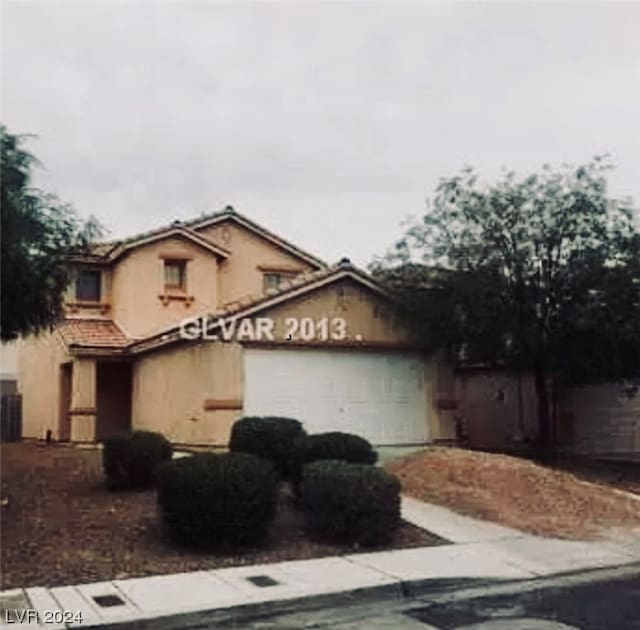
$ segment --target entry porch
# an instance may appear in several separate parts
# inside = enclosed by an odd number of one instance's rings
[[[72,361],[61,363],[59,373],[60,401],[58,435],[59,441],[86,442],[96,442],[131,429],[132,374],[131,363],[126,361],[88,358],[75,358]]]

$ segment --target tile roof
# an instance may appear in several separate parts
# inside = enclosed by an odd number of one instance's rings
[[[227,216],[231,216],[236,213],[229,205],[224,210],[208,213],[202,213],[199,217],[186,220],[178,220],[174,221],[170,224],[166,225],[133,235],[122,240],[122,243],[132,243],[145,238],[160,234],[172,228],[177,226],[191,230],[193,227],[206,222]]]
[[[257,295],[249,296],[245,296],[234,301],[223,305],[219,315],[229,315],[270,300],[294,290],[332,276],[339,270],[339,266],[336,266],[299,274],[292,278],[284,281],[280,284],[278,288],[271,289],[264,293]]]
[[[208,214],[203,214],[199,218],[185,222],[184,225],[197,231],[201,228],[206,226],[220,219],[227,218],[231,218],[240,224],[248,228],[285,248],[295,253],[303,258],[313,262],[317,266],[322,268],[327,267],[326,262],[303,250],[294,244],[260,225],[237,211],[231,206],[227,206],[224,210]]]
[[[103,242],[101,243],[96,243],[91,245],[90,250],[92,254],[100,256],[106,256],[109,252],[115,248],[116,243],[112,242]]]
[[[297,295],[299,291],[311,290],[324,284],[340,278],[349,277],[366,285],[393,301],[394,297],[366,273],[353,266],[348,259],[343,259],[337,265],[299,275],[283,283],[279,287],[258,296],[247,296],[226,304],[215,311],[206,311],[189,317],[194,320],[208,316],[217,318],[232,316],[269,306],[274,299],[277,304]],[[140,339],[133,340],[127,351],[134,353],[143,352],[150,348],[181,340],[178,325],[174,324],[165,329]]]
[[[223,219],[230,218],[269,239],[299,256],[312,262],[318,267],[326,267],[326,263],[301,249],[292,243],[261,226],[234,210],[233,206],[227,206],[224,210],[208,213],[204,213],[195,218],[182,221],[178,220],[166,225],[119,240],[97,243],[91,246],[90,253],[94,256],[105,258],[119,247],[127,247],[150,238],[161,235],[172,229],[178,228],[186,233],[192,234],[216,247],[224,249],[201,234],[199,229]]]
[[[213,245],[217,245],[191,228],[191,226],[196,225],[204,221],[213,219],[231,214],[230,210],[226,209],[212,213],[204,213],[197,218],[184,221],[175,221],[170,224],[163,225],[159,227],[132,235],[121,239],[94,243],[90,247],[90,253],[97,256],[106,256],[118,247],[132,244],[164,233],[172,229],[177,227],[196,235],[200,238],[211,243]]]
[[[66,346],[83,346],[118,349],[124,348],[133,341],[128,338],[115,322],[107,319],[92,319],[70,318],[64,320],[57,329]]]

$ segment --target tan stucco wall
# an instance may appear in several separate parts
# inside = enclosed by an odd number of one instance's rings
[[[58,439],[60,394],[60,363],[70,360],[57,334],[43,333],[37,336],[31,336],[18,342],[17,370],[18,374],[18,387],[22,397],[22,437],[33,438],[44,438],[48,429],[52,430],[54,438]]]
[[[242,369],[242,348],[237,343],[199,342],[193,344],[165,350],[140,358],[134,366],[133,379],[133,428],[160,431],[173,442],[182,443],[225,445],[228,441],[231,424],[239,415],[239,410],[229,409],[205,410],[205,401],[212,399],[225,400],[241,400],[243,390]]]
[[[75,359],[73,366],[71,394],[71,440],[81,442],[93,442],[96,438],[96,413],[97,403],[96,374],[96,360],[88,358]]]
[[[28,438],[45,439],[47,430],[51,430],[53,439],[61,439],[60,426],[61,422],[62,394],[61,366],[69,362],[73,362],[70,393],[70,436],[72,441],[89,442],[95,441],[96,401],[96,361],[91,358],[73,358],[66,351],[57,333],[41,333],[20,341],[18,353],[18,385],[22,398],[22,436]]]
[[[406,346],[411,344],[412,338],[407,328],[393,311],[388,302],[372,293],[369,289],[349,279],[344,279],[262,312],[258,316],[271,318],[275,321],[274,336],[278,339],[284,339],[287,328],[286,318],[311,318],[316,321],[322,318],[342,318],[346,320],[346,340],[324,341],[318,340],[306,342],[300,339],[295,342],[304,345],[320,345],[327,347],[349,344],[355,347],[364,347],[381,345],[396,346]]]
[[[19,341],[15,341],[13,342],[2,342],[0,349],[0,378],[16,378],[17,372],[17,362]]]
[[[230,251],[231,255],[220,264],[219,273],[219,301],[221,305],[250,296],[256,297],[263,293],[263,273],[258,266],[295,269],[304,272],[314,269],[310,264],[245,228],[230,221],[227,221],[198,231],[204,236]]]
[[[133,338],[156,332],[193,314],[215,309],[217,302],[217,260],[213,254],[187,240],[176,237],[172,237],[137,248],[116,263],[112,271],[110,316]],[[192,303],[188,304],[183,300],[170,300],[166,305],[161,298],[164,293],[164,256],[189,259],[187,263],[187,286],[186,295],[194,298]]]
[[[243,346],[238,343],[202,340],[182,344],[143,355],[136,360],[134,367],[133,390],[133,427],[138,429],[159,430],[175,443],[227,445],[231,424],[241,415],[244,385],[243,370]],[[288,303],[257,314],[260,317],[272,317],[278,326],[288,317],[343,317],[347,322],[351,345],[356,348],[370,349],[407,347],[410,337],[406,329],[397,322],[383,300],[351,281],[345,280]],[[426,394],[430,406],[434,388],[433,380],[436,369],[428,357],[425,361]],[[429,421],[438,423],[436,434],[446,436],[453,431],[446,421],[438,422],[438,409],[431,406],[429,410]],[[327,348],[337,344],[328,341],[311,343]],[[352,338],[356,333],[362,335],[362,341],[357,342]],[[291,344],[281,343],[281,347],[291,347]]]

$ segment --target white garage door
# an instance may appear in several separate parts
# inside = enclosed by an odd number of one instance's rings
[[[331,431],[343,431],[357,433],[376,445],[424,443],[428,438],[427,407],[424,361],[418,355],[406,353],[380,353],[356,351],[245,349],[244,356],[245,376],[244,415],[275,415],[300,419],[308,433]]]

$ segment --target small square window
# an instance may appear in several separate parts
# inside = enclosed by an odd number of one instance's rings
[[[263,287],[265,292],[272,290],[277,290],[280,286],[283,280],[282,274],[278,273],[265,273],[263,277]]]
[[[77,301],[90,301],[99,302],[101,298],[101,271],[90,269],[80,269],[76,275],[75,290],[75,296]]]
[[[164,265],[164,274],[165,290],[173,290],[186,291],[186,261],[182,260],[165,260]]]
[[[274,290],[280,289],[282,285],[296,277],[299,274],[292,272],[268,271],[263,274],[263,289],[265,293]]]

